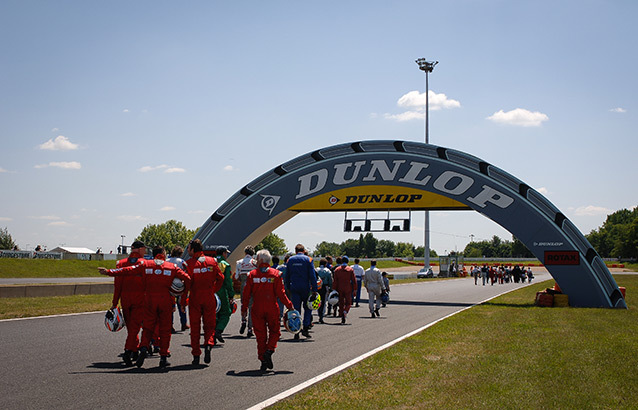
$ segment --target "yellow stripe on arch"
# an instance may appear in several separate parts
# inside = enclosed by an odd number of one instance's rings
[[[404,187],[381,185],[351,187],[325,192],[303,201],[289,208],[289,210],[302,212],[315,211],[341,211],[390,210],[470,210],[470,207],[460,202],[442,195],[418,189]]]

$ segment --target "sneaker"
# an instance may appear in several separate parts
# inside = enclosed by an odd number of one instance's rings
[[[268,368],[268,367],[267,363],[263,360],[261,361],[261,365],[259,370],[262,372],[266,372]]]
[[[377,309],[376,308],[374,312],[378,318],[379,316],[380,318],[379,308],[378,308]]]
[[[302,329],[301,333],[304,337],[308,339],[313,337],[309,334],[309,329],[307,328],[303,329]]]
[[[133,366],[133,362],[131,358],[132,352],[133,351],[127,350],[126,349],[122,357],[124,362],[127,367]]]
[[[346,319],[344,315],[341,319],[341,324],[345,324],[346,323]]]
[[[208,343],[205,347],[204,363],[209,364],[211,361],[211,354],[212,346],[209,344]]]
[[[200,357],[198,354],[197,356],[193,356],[192,365],[196,366],[200,364]]]
[[[220,343],[225,343],[225,341],[222,336],[222,331],[218,330],[215,330],[215,340],[216,340]]]
[[[299,340],[300,338],[299,333],[296,333],[294,336],[294,340]]]
[[[266,351],[264,354],[264,361],[266,364],[268,369],[273,369],[274,366],[272,360],[272,356],[274,353],[274,351],[270,350],[266,350]]]
[[[190,329],[190,326],[187,324],[181,326],[181,330],[182,332],[188,329]]]
[[[372,312],[371,314],[371,318],[376,318],[375,313]]]
[[[325,324],[324,320],[323,319],[319,319],[318,323],[321,324]]]
[[[253,337],[254,335],[252,329],[248,329],[248,331],[246,337],[249,338]]]
[[[161,368],[165,368],[169,366],[170,364],[167,360],[167,356],[161,356],[159,364],[160,369]]]
[[[359,307],[359,303],[357,303],[356,302],[355,307]]]
[[[145,359],[147,355],[147,347],[142,347],[140,350],[139,355],[135,363],[135,365],[139,368],[141,368],[144,363]]]
[[[243,334],[246,329],[247,325],[247,322],[246,321],[242,321],[241,326],[239,332],[241,334]]]
[[[172,334],[176,334],[177,332],[175,328],[173,327],[172,326],[171,333]]]

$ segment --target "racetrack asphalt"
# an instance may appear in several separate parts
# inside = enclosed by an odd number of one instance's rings
[[[0,407],[10,409],[73,408],[160,408],[173,407],[190,408],[243,409],[254,406],[413,331],[449,315],[500,294],[526,285],[514,284],[475,286],[471,277],[437,281],[428,281],[392,286],[390,305],[381,309],[381,318],[371,319],[362,291],[362,302],[358,308],[352,308],[346,325],[341,325],[338,318],[326,318],[326,324],[315,324],[311,339],[296,341],[284,329],[276,352],[273,356],[274,370],[267,373],[259,372],[255,338],[247,339],[238,333],[240,322],[239,314],[233,315],[224,335],[226,343],[213,349],[211,365],[191,366],[190,341],[188,332],[180,332],[172,337],[170,365],[166,370],[158,369],[159,356],[148,357],[142,369],[125,367],[118,356],[123,350],[125,331],[112,333],[105,330],[102,312],[41,318],[0,321],[0,361],[4,369],[1,376],[3,393],[0,397]],[[535,268],[535,281],[550,279],[549,274],[543,268]]]

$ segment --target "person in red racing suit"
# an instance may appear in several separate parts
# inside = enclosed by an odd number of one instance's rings
[[[142,367],[147,354],[147,347],[150,342],[157,324],[159,323],[160,349],[160,367],[165,367],[169,365],[167,361],[171,337],[172,319],[174,298],[170,293],[171,286],[175,277],[184,281],[185,289],[190,285],[190,277],[175,265],[165,260],[166,254],[163,247],[158,246],[153,249],[154,260],[140,260],[137,265],[121,268],[112,269],[98,268],[100,273],[111,276],[128,276],[141,275],[143,280],[145,295],[145,306],[143,322],[143,329],[140,353],[135,365]]]
[[[141,276],[117,276],[114,280],[114,290],[112,302],[112,309],[115,309],[120,301],[127,331],[127,335],[124,348],[125,349],[123,357],[124,363],[128,366],[133,366],[133,360],[137,359],[139,344],[139,333],[142,328],[142,324],[144,312],[144,286]],[[128,258],[120,259],[115,266],[119,268],[136,265],[140,259],[143,259],[146,249],[144,243],[136,240],[131,246],[131,252]]]
[[[190,288],[186,288],[185,296],[190,292],[189,301],[189,310],[191,349],[193,357],[192,365],[198,365],[201,353],[200,340],[200,323],[203,323],[205,352],[204,361],[207,365],[211,361],[210,354],[212,347],[215,343],[216,309],[216,302],[215,293],[221,289],[224,281],[224,276],[219,267],[215,258],[204,255],[201,240],[197,239],[189,243],[188,252],[191,258],[186,261],[187,272],[191,278]]]
[[[347,315],[352,304],[352,297],[354,292],[357,288],[357,281],[353,269],[347,265],[348,263],[348,259],[346,255],[341,258],[342,264],[336,268],[334,272],[333,287],[339,294],[339,314],[341,318],[341,323],[345,324]]]
[[[252,270],[248,275],[242,296],[242,319],[247,317],[250,301],[252,296],[251,313],[254,333],[256,337],[258,358],[261,362],[261,371],[273,368],[272,355],[277,347],[277,343],[281,335],[280,326],[279,306],[277,302],[277,297],[289,309],[293,309],[293,304],[286,295],[282,279],[278,270],[270,267],[271,255],[267,250],[260,250],[257,254],[257,269]]]

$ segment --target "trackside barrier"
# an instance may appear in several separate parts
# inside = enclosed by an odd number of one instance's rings
[[[78,284],[45,284],[23,285],[0,285],[0,298],[36,297],[67,296],[80,295],[103,294],[113,293],[114,287],[114,283],[82,283]]]

